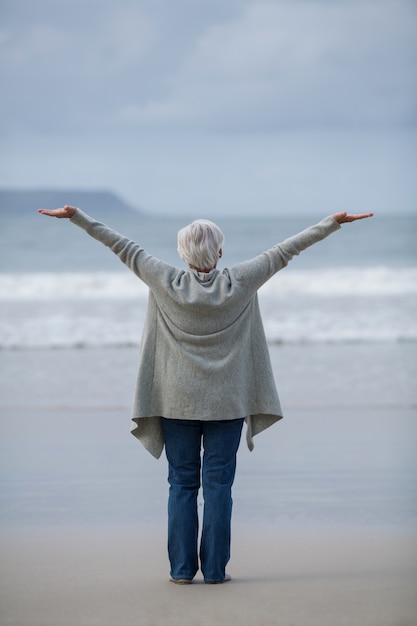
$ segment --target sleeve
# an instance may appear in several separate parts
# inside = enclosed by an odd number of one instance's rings
[[[342,227],[332,216],[328,216],[316,224],[285,240],[250,260],[235,266],[235,277],[253,281],[253,286],[257,289],[276,273],[280,270],[287,266],[294,256],[299,255],[302,251],[325,238]]]
[[[79,209],[78,209],[70,221],[74,224],[81,228],[89,235],[106,246],[137,276],[149,286],[153,286],[155,282],[155,277],[176,272],[175,268],[161,260],[149,254],[138,244],[102,223],[95,220]]]

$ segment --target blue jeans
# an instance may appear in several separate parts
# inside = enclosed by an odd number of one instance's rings
[[[230,547],[232,500],[231,492],[236,470],[236,457],[244,419],[218,421],[182,420],[162,418],[166,454],[169,466],[168,535],[168,551],[172,578],[192,580],[198,570],[198,510],[197,499],[200,486],[200,470],[202,480],[204,507],[202,530],[200,545],[200,563],[205,582],[220,582],[224,580],[226,565],[230,558]],[[205,450],[201,458],[201,446]]]

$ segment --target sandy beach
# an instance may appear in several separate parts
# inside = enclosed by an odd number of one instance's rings
[[[164,545],[164,531],[139,526],[135,529],[90,531],[70,529],[30,532],[8,532],[3,537],[1,568],[1,623],[5,626],[117,626],[209,626],[226,624],[240,626],[415,626],[417,622],[417,537],[402,533],[342,530],[292,532],[269,528],[240,529],[235,533],[232,558],[229,569],[233,581],[223,585],[205,585],[197,575],[193,585],[182,587],[168,582],[168,568]]]
[[[416,416],[415,377],[417,373],[414,346],[388,345],[374,346],[276,346],[270,352],[286,414],[283,422],[255,440],[255,450],[250,454],[242,440],[234,492],[232,558],[228,568],[233,580],[225,585],[204,585],[199,574],[191,586],[181,587],[170,583],[166,546],[166,461],[152,459],[129,433],[129,404],[137,357],[136,350],[3,351],[0,355],[4,376],[1,385],[2,482],[1,503],[0,623],[5,626],[203,626],[207,625],[268,626],[417,626],[417,541],[415,484]]]

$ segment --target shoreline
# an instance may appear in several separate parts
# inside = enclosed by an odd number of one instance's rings
[[[307,528],[313,523],[409,527],[417,522],[417,501],[415,490],[417,435],[416,396],[417,362],[414,345],[381,346],[282,346],[269,350],[285,418],[256,438],[253,453],[247,450],[244,431],[238,455],[238,468],[234,487],[235,519],[259,523],[266,521],[286,526],[293,524]],[[102,350],[26,352],[0,352],[0,361],[5,375],[0,382],[1,410],[0,426],[3,450],[1,461],[2,523],[32,526],[76,524],[101,524],[103,520],[120,526],[133,519],[157,524],[166,517],[167,482],[165,457],[156,461],[130,433],[130,404],[137,366],[137,350]]]

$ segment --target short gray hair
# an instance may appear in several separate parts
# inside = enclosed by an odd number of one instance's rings
[[[177,239],[177,248],[180,258],[188,264],[202,270],[208,270],[215,267],[219,258],[219,252],[224,243],[224,236],[220,228],[214,223],[208,220],[202,219],[198,219],[183,228],[178,232]]]

